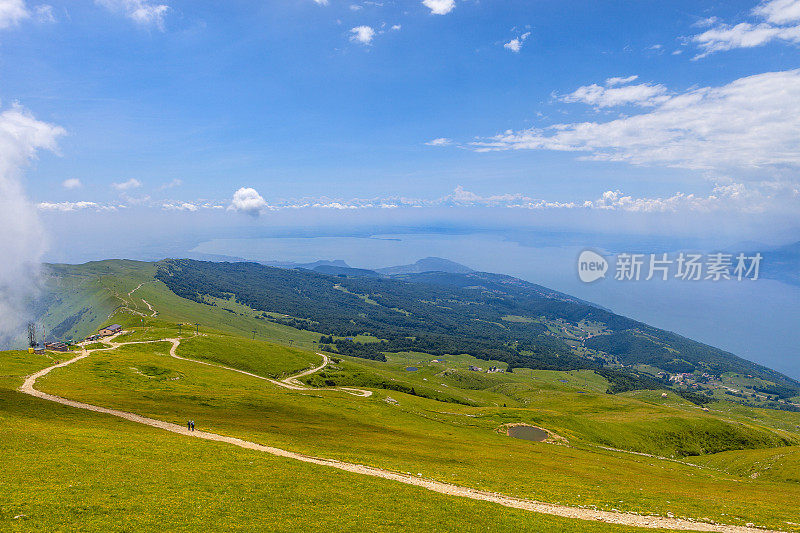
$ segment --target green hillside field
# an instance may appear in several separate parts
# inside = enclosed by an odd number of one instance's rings
[[[58,305],[74,309],[71,300],[116,302],[109,316],[90,324],[96,329],[108,322],[121,323],[127,331],[113,341],[137,343],[91,351],[87,357],[53,371],[36,381],[38,391],[181,425],[193,419],[199,429],[317,457],[335,459],[522,498],[582,508],[674,517],[742,526],[749,524],[786,531],[800,531],[798,460],[800,445],[800,413],[753,407],[722,400],[698,405],[670,389],[633,390],[609,395],[610,381],[591,369],[555,370],[516,368],[511,372],[474,371],[470,367],[506,369],[506,363],[463,354],[385,353],[385,362],[329,352],[329,365],[300,379],[310,388],[297,391],[220,365],[280,380],[322,363],[319,333],[261,319],[260,312],[235,303],[211,305],[179,297],[154,278],[152,263],[107,262],[91,265],[103,288],[65,294]],[[0,492],[0,527],[22,531],[61,530],[186,530],[204,527],[214,530],[452,530],[627,531],[633,528],[549,516],[436,493],[392,481],[343,472],[219,443],[194,439],[106,415],[60,405],[17,392],[26,375],[80,354],[48,352],[44,357],[19,351],[0,352],[0,445],[3,452],[4,490]],[[530,442],[506,436],[508,424],[530,424],[550,431],[549,442]],[[337,387],[366,388],[373,395],[360,398]],[[178,359],[170,357],[171,339],[179,338]],[[69,275],[87,277],[78,267]]]

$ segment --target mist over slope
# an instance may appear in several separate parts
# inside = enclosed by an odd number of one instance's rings
[[[37,150],[44,149],[53,150],[57,139],[64,131],[59,127],[39,121],[19,106],[14,106],[0,113],[0,229],[0,247],[2,251],[0,258],[0,342],[7,341],[18,332],[30,316],[27,305],[39,286],[39,263],[45,248],[45,237],[35,208],[28,200],[21,180],[24,167],[35,157]]]

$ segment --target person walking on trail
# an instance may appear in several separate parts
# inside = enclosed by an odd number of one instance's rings
[[[194,432],[195,428],[195,424],[193,420],[191,422],[190,420],[191,427],[191,431]]]
[[[192,426],[192,422],[191,421],[187,421],[187,430],[191,431],[192,427],[190,426]]]

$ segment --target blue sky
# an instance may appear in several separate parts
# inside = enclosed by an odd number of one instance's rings
[[[245,221],[273,207],[324,205],[320,208],[393,206],[523,208],[539,211],[596,209],[669,213],[724,212],[730,216],[797,215],[800,202],[798,113],[800,88],[800,2],[789,0],[707,2],[450,0],[213,2],[166,0],[0,1],[0,110],[18,107],[37,122],[52,127],[53,146],[38,145],[23,177],[27,197],[44,212],[76,217],[75,212],[132,209],[200,211],[217,209]]]

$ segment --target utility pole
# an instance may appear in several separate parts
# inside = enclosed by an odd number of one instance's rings
[[[199,334],[199,323],[196,323],[194,324],[196,328],[196,335]]]
[[[181,334],[181,329],[183,324],[181,323],[176,324],[178,325],[179,331],[179,337]]]
[[[256,331],[257,330],[253,330],[252,334],[253,332],[253,340],[255,339]]]

